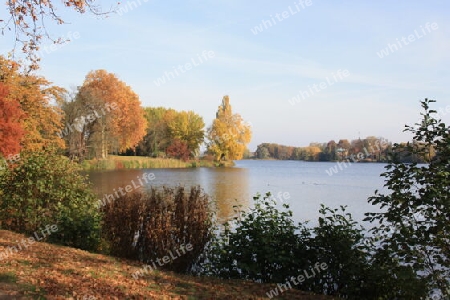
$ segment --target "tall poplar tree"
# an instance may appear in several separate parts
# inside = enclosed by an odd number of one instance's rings
[[[238,160],[242,158],[247,145],[250,142],[252,133],[250,127],[242,118],[239,114],[233,114],[231,106],[229,102],[229,96],[225,95],[222,100],[222,103],[219,107],[212,125],[208,129],[207,135],[209,142],[207,146],[208,152],[214,155],[214,156],[217,161],[222,160]]]

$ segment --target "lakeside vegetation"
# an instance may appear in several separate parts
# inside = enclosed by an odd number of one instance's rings
[[[80,165],[84,171],[103,170],[135,169],[160,168],[184,168],[207,167],[230,167],[234,165],[233,161],[214,162],[213,160],[201,159],[187,161],[171,158],[156,158],[137,156],[125,156],[109,155],[107,159],[102,159],[84,160]]]
[[[389,194],[376,193],[367,200],[377,207],[384,206],[384,211],[376,213],[366,213],[366,218],[373,226],[368,232],[347,213],[344,206],[338,209],[321,206],[317,227],[311,227],[306,223],[294,224],[289,206],[285,204],[280,210],[270,194],[254,197],[254,206],[248,212],[236,207],[237,217],[225,225],[216,223],[215,210],[210,198],[198,186],[185,191],[183,187],[155,189],[148,192],[112,196],[100,205],[82,176],[77,174],[78,165],[63,157],[51,152],[34,152],[25,155],[12,166],[0,172],[0,229],[11,230],[33,236],[44,228],[54,225],[57,230],[44,237],[44,241],[134,260],[145,266],[138,269],[126,267],[129,277],[153,278],[168,270],[192,275],[209,276],[225,279],[241,279],[264,283],[278,283],[270,289],[258,294],[274,297],[278,295],[285,296],[291,289],[295,289],[350,299],[425,299],[435,293],[443,299],[449,296],[450,256],[447,243],[450,232],[448,217],[450,142],[450,134],[447,126],[432,117],[431,99],[422,102],[425,119],[422,127],[410,129],[416,143],[408,144],[408,151],[427,160],[432,150],[439,154],[439,160],[432,160],[428,166],[419,166],[415,163],[390,162],[384,175]],[[2,246],[2,258],[7,260],[29,247],[17,244]],[[43,293],[53,293],[53,287],[42,283],[38,290]],[[424,187],[419,190],[415,189],[418,183]],[[7,278],[21,277],[15,273]],[[75,267],[73,274],[82,273]],[[395,151],[402,145],[393,145]]]
[[[137,157],[129,156],[119,156],[109,155],[107,159],[102,159],[84,160],[81,164],[82,169],[86,171],[97,170],[105,170],[128,169],[133,169],[156,168],[186,168],[191,167],[191,164],[177,159],[167,158],[166,159],[160,158]]]

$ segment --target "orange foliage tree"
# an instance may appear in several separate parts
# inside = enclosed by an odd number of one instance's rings
[[[74,114],[78,116],[78,120],[83,120],[78,128],[79,132],[86,132],[82,135],[90,140],[86,141],[94,151],[96,157],[106,158],[108,153],[113,152],[123,152],[130,148],[133,149],[142,139],[146,133],[147,124],[139,97],[131,88],[113,74],[103,70],[92,71],[88,74],[75,99],[80,105],[72,107],[78,111]],[[93,112],[96,115],[90,118]]]
[[[8,92],[6,86],[0,82],[0,152],[4,157],[15,154],[19,153],[21,148],[21,141],[24,135],[24,131],[21,125],[21,120],[25,114],[20,107],[19,103],[13,101],[7,100]]]
[[[7,101],[17,102],[25,114],[21,121],[21,126],[26,132],[22,140],[22,150],[29,151],[33,151],[51,148],[64,148],[64,141],[56,135],[60,131],[62,124],[62,112],[56,104],[60,103],[65,89],[53,85],[44,78],[20,72],[20,65],[14,61],[8,60],[0,56],[0,81],[8,90]]]

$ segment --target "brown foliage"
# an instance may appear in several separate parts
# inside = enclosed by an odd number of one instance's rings
[[[153,272],[139,280],[133,279],[132,274],[143,267],[140,263],[103,255],[90,253],[76,249],[39,242],[14,254],[6,260],[0,262],[0,299],[82,299],[87,300],[102,299],[161,299],[236,300],[247,299],[260,300],[267,299],[267,291],[277,288],[276,284],[260,284],[242,280],[224,280],[211,277],[203,277],[182,275],[171,272]],[[277,299],[322,300],[335,298],[329,296],[315,295],[295,289],[290,289],[283,292]],[[0,230],[0,252],[8,251],[8,247],[17,247],[17,242],[29,237],[8,231]]]
[[[164,188],[160,191],[153,188],[148,194],[137,193],[129,194],[106,204],[103,208],[104,216],[103,235],[110,244],[110,251],[112,255],[131,259],[140,260],[146,263],[168,256],[169,251],[179,250],[182,245],[191,244],[193,249],[161,268],[182,272],[189,270],[203,251],[212,234],[210,207],[209,197],[198,187],[192,187],[188,193],[182,186],[177,188]]]
[[[169,158],[170,157],[180,159],[186,162],[189,158],[190,154],[187,143],[178,139],[175,139],[172,143],[167,149],[166,152]]]

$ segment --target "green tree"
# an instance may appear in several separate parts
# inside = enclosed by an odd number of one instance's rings
[[[256,155],[257,158],[260,159],[265,159],[270,158],[270,154],[268,148],[266,147],[262,144],[261,144],[257,146]]]
[[[335,141],[333,140],[332,140],[328,142],[324,151],[325,156],[325,160],[329,161],[333,161],[336,160],[336,153],[337,145]]]
[[[222,159],[229,160],[237,160],[242,159],[244,151],[247,145],[250,141],[252,135],[250,126],[246,124],[240,115],[232,113],[232,108],[229,102],[229,96],[223,96],[222,103],[219,107],[212,125],[208,130],[207,135],[209,142],[207,146],[208,152],[212,153],[217,161]]]
[[[159,153],[165,153],[168,146],[172,143],[171,139],[168,125],[174,118],[177,112],[173,109],[169,109],[162,107],[145,107],[144,110],[144,115],[147,121],[148,125],[146,134],[143,139],[138,145],[136,149],[136,154],[144,156],[151,156],[155,157],[159,155]]]
[[[172,140],[179,140],[186,143],[186,144],[191,156],[193,157],[197,155],[201,144],[204,140],[204,127],[205,125],[202,117],[192,111],[182,111],[178,112],[168,125],[170,136]]]
[[[390,261],[394,260],[412,267],[417,277],[422,278],[427,282],[429,289],[438,288],[446,299],[450,296],[449,292],[450,284],[450,249],[449,245],[450,229],[450,136],[449,128],[440,120],[433,117],[436,112],[429,107],[435,100],[426,99],[420,103],[424,111],[422,123],[415,127],[407,126],[405,130],[413,134],[413,141],[405,146],[394,144],[393,151],[405,149],[410,153],[429,163],[425,165],[420,165],[416,163],[401,163],[396,159],[386,167],[387,171],[381,175],[386,178],[385,186],[390,190],[389,194],[382,194],[377,191],[374,196],[369,199],[370,204],[383,207],[384,213],[368,213],[366,220],[377,223],[372,232],[383,237],[380,246],[384,261]],[[437,156],[433,158],[432,151],[436,151]]]
[[[138,155],[157,156],[162,153],[166,153],[169,146],[174,145],[174,141],[179,140],[175,145],[180,141],[187,145],[189,156],[193,156],[197,155],[201,144],[204,140],[204,122],[202,117],[192,111],[183,111],[179,112],[169,108],[159,107],[148,107],[144,109],[145,113],[145,117],[148,123],[147,133],[139,144],[136,150]]]

